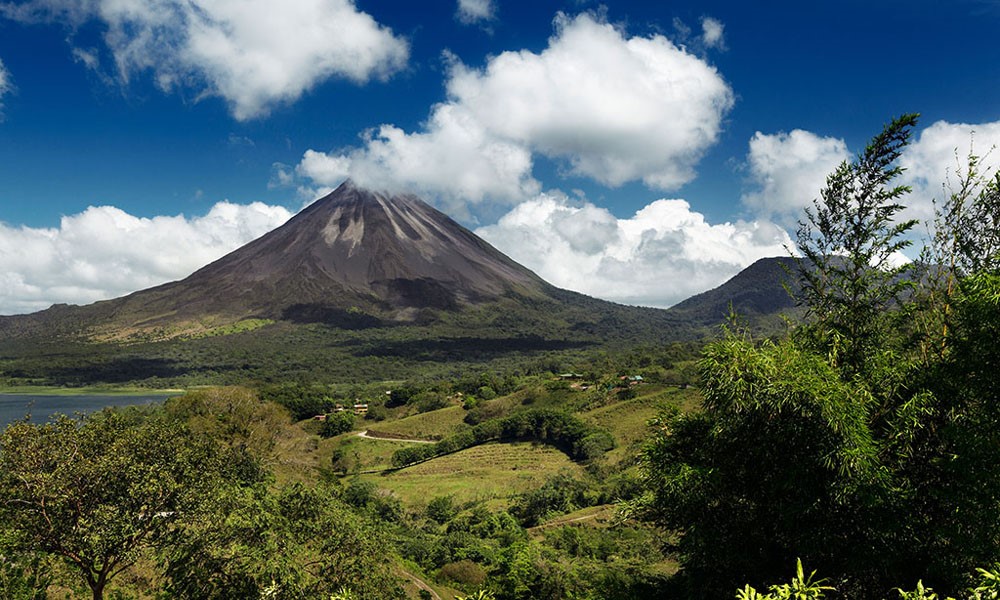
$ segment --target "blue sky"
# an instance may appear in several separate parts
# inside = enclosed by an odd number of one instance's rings
[[[622,302],[664,306],[718,284],[760,256],[780,254],[789,229],[833,165],[856,152],[890,117],[910,110],[923,114],[917,139],[904,161],[913,191],[911,215],[929,218],[929,201],[969,144],[973,129],[978,151],[1000,143],[1000,44],[1000,1],[883,0],[826,2],[515,2],[507,0],[454,0],[424,3],[333,0],[76,0],[33,0],[0,4],[0,315],[37,310],[56,302],[85,303],[176,279],[270,229],[348,176],[372,186],[415,191],[557,285]]]

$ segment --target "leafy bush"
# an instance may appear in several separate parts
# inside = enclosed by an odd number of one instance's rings
[[[355,422],[355,415],[348,411],[339,411],[328,415],[320,431],[320,435],[325,438],[333,437],[353,430]]]
[[[517,518],[524,527],[531,527],[537,525],[551,515],[568,513],[592,504],[591,499],[588,495],[589,485],[566,474],[560,473],[549,478],[542,487],[519,495],[515,500],[510,510],[511,514]]]
[[[586,436],[575,445],[574,452],[583,460],[593,460],[599,458],[609,451],[615,448],[616,442],[613,436],[608,431],[600,430]]]
[[[449,406],[448,398],[443,393],[431,391],[426,391],[418,394],[410,401],[416,404],[418,412],[423,413],[441,409]]]
[[[428,504],[426,510],[427,517],[436,522],[443,525],[455,517],[459,509],[455,504],[453,496],[449,495],[447,496],[438,496],[431,499]]]
[[[288,409],[294,420],[298,421],[311,418],[318,414],[324,414],[333,407],[334,401],[329,397],[309,386],[298,384],[269,385],[260,390],[261,399],[278,404]]]

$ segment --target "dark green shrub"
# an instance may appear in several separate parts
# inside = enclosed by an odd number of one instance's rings
[[[342,411],[329,414],[320,431],[320,435],[325,438],[333,437],[350,431],[354,428],[355,418],[353,413],[346,411]]]
[[[428,518],[442,525],[446,523],[456,516],[458,508],[455,504],[453,496],[450,495],[446,496],[438,496],[430,500],[426,509],[426,514]]]

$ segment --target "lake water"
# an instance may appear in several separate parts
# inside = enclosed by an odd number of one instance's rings
[[[0,394],[0,428],[23,418],[30,413],[32,423],[40,424],[49,421],[54,414],[64,414],[72,417],[79,413],[88,413],[100,410],[105,407],[139,405],[164,402],[168,395],[138,395],[134,396],[110,395],[86,395],[72,396]]]

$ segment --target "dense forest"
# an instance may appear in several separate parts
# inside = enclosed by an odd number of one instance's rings
[[[899,154],[909,141],[917,116],[905,115],[889,123],[859,156],[833,172],[797,230],[798,257],[789,273],[804,320],[765,335],[742,325],[737,314],[715,342],[507,357],[498,362],[429,367],[396,380],[361,372],[351,385],[295,376],[254,378],[243,386],[192,390],[159,406],[114,410],[39,425],[25,419],[0,434],[0,597],[18,599],[78,597],[107,598],[539,599],[718,598],[1000,598],[1000,348],[1000,176],[969,155],[942,201],[920,261],[896,260],[914,240],[918,223],[902,218],[908,189],[897,184]]]

